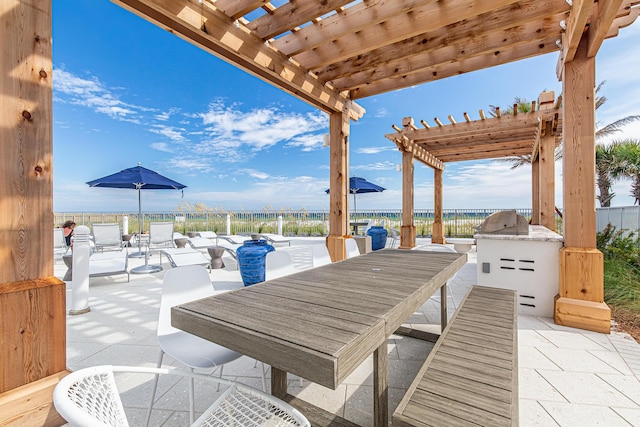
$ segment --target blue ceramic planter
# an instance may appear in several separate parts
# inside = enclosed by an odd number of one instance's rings
[[[372,250],[377,250],[381,249],[385,247],[388,233],[382,226],[371,226],[367,232],[367,236],[368,234],[371,238],[372,242]]]
[[[248,240],[243,243],[243,245],[236,250],[237,260],[240,272],[244,285],[247,286],[265,281],[265,276],[266,254],[276,249],[264,240]]]

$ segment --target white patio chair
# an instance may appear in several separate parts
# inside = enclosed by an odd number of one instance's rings
[[[361,255],[360,251],[354,238],[348,238],[346,239],[345,240],[345,246],[347,258],[350,258]]]
[[[328,249],[326,245],[322,244],[323,245],[312,245],[312,257],[313,267],[317,267],[328,264],[332,263],[332,261]]]
[[[265,264],[265,279],[270,280],[292,274],[296,272],[293,261],[289,252],[281,250],[277,250],[267,253]]]
[[[116,381],[116,373],[155,375],[166,375],[193,380],[212,382],[228,387],[196,421],[191,420],[191,426],[227,426],[231,425],[244,426],[310,426],[308,420],[297,410],[281,400],[260,391],[236,382],[201,374],[169,369],[103,365],[86,368],[73,372],[62,379],[55,387],[53,397],[55,408],[64,419],[75,426],[120,427],[128,427],[129,425]]]
[[[96,251],[101,252],[105,250],[120,250],[124,247],[120,225],[116,223],[103,223],[99,224],[92,224],[93,238]]]
[[[69,249],[70,248],[66,245],[66,241],[64,237],[64,232],[62,228],[53,228],[53,241],[54,259],[56,259],[56,255],[60,259],[64,255],[68,253]]]
[[[201,368],[206,369],[220,367],[220,377],[223,372],[223,365],[239,358],[241,354],[219,345],[176,328],[171,325],[171,307],[187,302],[211,296],[215,293],[212,283],[206,269],[197,265],[178,267],[167,271],[164,277],[157,328],[157,335],[160,351],[157,367],[161,367],[165,353],[188,367],[192,372],[194,368]],[[158,380],[156,375],[152,391],[151,399],[146,418],[145,425],[149,423],[157,388]],[[190,422],[194,423],[194,385],[191,379],[189,386],[190,410]],[[261,369],[263,384],[265,384],[264,371]]]
[[[148,251],[152,252],[159,249],[170,248],[174,248],[175,246],[173,239],[174,227],[174,223],[170,222],[151,222],[149,225],[149,236]],[[160,251],[160,263],[162,263],[162,254]]]
[[[397,243],[399,246],[400,236],[398,230],[393,228],[389,228],[389,232],[388,239],[389,241],[390,239],[389,248],[393,248]]]
[[[245,241],[250,240],[251,240],[251,237],[247,236],[235,235],[217,235],[218,239],[223,239],[233,244],[242,245]]]

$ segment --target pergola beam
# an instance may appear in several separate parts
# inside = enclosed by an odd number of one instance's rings
[[[588,38],[587,55],[590,57],[595,57],[602,43],[606,37],[614,21],[618,15],[619,10],[622,4],[623,0],[600,0],[595,7],[597,12],[594,19],[591,20],[588,31]]]
[[[388,62],[411,58],[415,55],[435,50],[444,45],[461,44],[478,37],[478,31],[487,32],[503,31],[507,33],[509,28],[536,22],[553,13],[554,17],[550,20],[559,22],[570,8],[565,0],[525,0],[516,5],[511,4],[503,8],[494,10],[454,24],[428,31],[408,39],[373,50],[366,55],[352,57],[314,70],[319,77],[326,81],[350,76],[356,72],[369,71]]]
[[[419,70],[413,73],[395,76],[373,84],[360,86],[350,91],[352,99],[359,99],[423,83],[434,81],[448,77],[512,62],[535,56],[557,51],[556,38],[548,39],[536,39],[528,45],[509,47],[487,54],[441,64],[427,69]]]
[[[328,113],[342,112],[347,104],[347,98],[311,75],[307,70],[296,64],[289,61],[288,57],[271,48],[241,25],[236,26],[233,20],[223,13],[214,9],[206,2],[199,5],[188,0],[111,0],[128,10],[234,65]],[[356,121],[364,114],[364,110],[355,106],[349,112],[351,118]]]
[[[322,43],[311,49],[307,49],[303,52],[294,56],[295,60],[304,64],[309,68],[315,68],[344,60],[383,46],[441,27],[449,25],[462,20],[472,18],[478,15],[515,2],[514,0],[496,0],[480,2],[475,2],[473,7],[469,7],[469,2],[465,0],[450,0],[446,2],[435,2],[431,0],[412,1],[411,13],[397,12],[385,20],[381,20],[382,16],[376,16],[372,18],[379,23],[371,26],[371,21],[358,31],[348,28],[348,32],[338,38],[325,38]],[[343,25],[349,24],[343,21]]]

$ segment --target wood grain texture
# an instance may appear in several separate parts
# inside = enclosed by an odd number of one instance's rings
[[[566,64],[563,82],[563,115],[565,119],[564,134],[563,169],[563,205],[564,243],[568,247],[596,248],[596,233],[595,202],[596,198],[595,179],[595,58],[587,58],[587,39],[583,37],[573,61]]]
[[[518,425],[518,405],[517,320],[516,291],[474,286],[469,292],[452,318],[393,415],[393,426],[459,426],[476,425],[509,426]],[[496,317],[500,320],[488,325],[485,320]]]
[[[0,4],[0,38],[5,46],[0,52],[0,178],[0,235],[0,284],[45,277],[53,275],[53,249],[52,177],[52,87],[51,2],[2,0]]]
[[[0,393],[4,392],[65,370],[66,366],[66,344],[65,335],[66,315],[65,311],[66,291],[65,283],[54,277],[0,284],[0,303],[2,319],[0,323],[0,360],[2,360],[2,370],[0,374]]]

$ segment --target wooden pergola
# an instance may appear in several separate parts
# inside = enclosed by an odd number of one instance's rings
[[[553,92],[543,92],[537,101],[532,101],[531,112],[519,113],[516,104],[506,116],[497,107],[494,118],[487,118],[483,110],[479,110],[479,120],[472,121],[468,112],[463,112],[464,122],[457,122],[452,115],[448,116],[449,124],[445,125],[437,116],[434,120],[435,124],[430,126],[424,119],[420,121],[422,128],[418,128],[411,116],[403,119],[403,128],[393,125],[396,132],[384,136],[396,144],[402,155],[403,189],[402,207],[401,250],[415,247],[415,227],[413,223],[414,203],[413,191],[414,185],[414,160],[432,168],[434,172],[434,220],[432,236],[432,243],[445,243],[442,215],[443,203],[442,179],[446,163],[459,161],[478,160],[530,155],[532,162],[532,224],[542,225],[555,232],[555,166],[555,148],[562,143],[562,121],[561,96],[556,100]]]
[[[595,57],[603,41],[638,18],[638,0],[491,0],[470,2],[466,0],[398,0],[394,1],[294,0],[272,4],[266,0],[112,0],[123,7],[166,30],[322,110],[330,115],[330,230],[327,245],[334,260],[345,259],[344,242],[349,233],[348,172],[350,121],[359,119],[366,112],[356,103],[357,99],[551,52],[558,52],[557,76],[563,81],[564,197],[565,246],[562,257],[562,285],[556,305],[556,322],[596,330],[609,331],[609,308],[603,303],[602,256],[595,248],[594,117]],[[3,50],[0,65],[0,300],[0,415],[0,422],[34,425],[59,425],[62,421],[51,407],[51,389],[65,372],[65,284],[53,277],[52,238],[52,119],[51,0],[0,0],[0,41]]]

